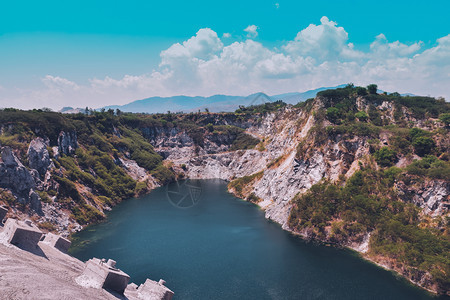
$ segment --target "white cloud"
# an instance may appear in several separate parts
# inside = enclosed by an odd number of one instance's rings
[[[203,28],[198,31],[195,36],[192,37],[186,41],[184,41],[182,45],[178,43],[174,44],[166,50],[161,52],[162,63],[163,65],[169,63],[174,60],[182,59],[187,58],[194,58],[201,59],[205,60],[211,58],[214,54],[218,52],[222,49],[223,45],[216,32],[208,28]]]
[[[223,33],[223,38],[230,38],[231,36],[231,34],[229,33]]]
[[[253,25],[249,25],[248,27],[243,30],[246,32],[247,32],[247,37],[250,38],[256,38],[258,35],[258,31],[257,33],[258,27],[259,26]]]
[[[0,107],[13,105],[26,108],[47,106],[58,109],[63,106],[96,107],[112,104],[124,104],[134,100],[154,96],[231,94],[236,95],[245,95],[261,91],[271,94],[295,91],[302,91],[323,86],[329,86],[351,82],[362,85],[377,83],[381,89],[385,90],[446,97],[450,100],[450,34],[437,40],[435,46],[426,48],[422,42],[406,44],[399,41],[389,42],[386,36],[381,34],[376,37],[367,51],[362,51],[349,41],[349,34],[335,22],[323,17],[318,25],[312,24],[299,32],[295,38],[280,45],[276,49],[269,48],[251,38],[225,45],[215,32],[208,28],[201,29],[192,37],[183,42],[174,44],[162,52],[159,68],[140,75],[125,75],[121,78],[93,78],[83,85],[61,77],[48,75],[43,78],[40,89],[17,89],[4,87],[0,92]],[[257,32],[257,26],[247,32]]]
[[[387,59],[385,58],[389,57],[410,56],[420,50],[422,42],[415,43],[409,46],[398,41],[393,42],[389,43],[385,35],[383,34],[379,34],[374,41],[370,46],[371,51],[375,54],[382,59]]]
[[[42,80],[42,81],[45,85],[51,89],[58,90],[64,90],[69,89],[78,90],[80,87],[74,82],[67,79],[56,76],[46,75]]]
[[[277,9],[279,9],[280,5],[279,3],[275,3],[276,10]]]
[[[330,20],[325,16],[321,18],[321,24],[319,25],[311,24],[305,29],[299,32],[293,41],[287,43],[284,47],[285,50],[292,55],[304,56],[308,56],[318,60],[319,61],[324,61],[342,59],[354,59],[362,56],[362,53],[354,50],[353,44],[348,44],[348,34],[343,27],[339,27],[336,22]]]

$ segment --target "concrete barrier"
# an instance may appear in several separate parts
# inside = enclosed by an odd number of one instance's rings
[[[67,253],[71,245],[71,242],[61,236],[53,234],[54,233],[47,233],[44,238],[43,242],[50,245],[64,253]]]
[[[167,288],[165,285],[166,282],[162,279],[158,282],[148,279],[147,279],[144,284],[140,285],[138,289],[138,297],[143,300],[150,299],[171,300],[174,294],[174,292]]]
[[[8,243],[18,246],[19,248],[30,249],[35,249],[43,234],[30,220],[22,221],[17,221],[19,220],[9,218],[7,219],[3,233],[6,238]]]
[[[83,272],[82,276],[91,280],[91,285],[100,287],[114,291],[122,295],[128,284],[130,278],[127,274],[120,270],[115,267],[115,261],[111,260],[105,261],[97,258],[93,258],[86,262],[86,266]]]

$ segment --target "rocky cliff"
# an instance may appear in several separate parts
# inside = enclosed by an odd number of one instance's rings
[[[442,116],[449,113],[449,104],[433,98],[370,94],[360,88],[350,87],[322,92],[315,98],[295,106],[278,103],[240,109],[237,113],[218,114],[206,113],[151,115],[115,115],[110,112],[97,112],[89,116],[83,115],[65,116],[59,123],[60,130],[48,127],[36,128],[30,122],[26,131],[18,133],[14,122],[2,127],[2,155],[0,184],[3,202],[11,206],[10,214],[30,214],[41,227],[67,234],[103,218],[103,212],[123,199],[146,192],[170,181],[185,178],[219,178],[230,181],[229,190],[237,196],[257,204],[265,211],[266,217],[280,224],[283,228],[301,236],[355,249],[369,259],[399,272],[415,283],[435,292],[448,293],[450,268],[449,245],[449,129]],[[0,119],[11,118],[0,114]]]
[[[266,217],[277,222],[285,229],[309,239],[315,239],[355,249],[368,258],[409,278],[412,282],[435,292],[448,293],[450,283],[444,279],[450,270],[448,263],[434,263],[426,258],[419,258],[425,262],[421,264],[403,258],[411,253],[400,249],[400,254],[386,249],[398,245],[422,249],[420,245],[408,241],[409,237],[397,237],[394,232],[385,233],[386,221],[379,218],[370,224],[358,219],[365,216],[348,216],[351,210],[367,209],[367,201],[371,201],[385,218],[397,219],[404,215],[412,219],[404,222],[405,226],[414,226],[413,239],[433,234],[436,230],[440,233],[435,241],[439,249],[437,254],[444,261],[448,259],[448,239],[449,193],[448,131],[434,113],[421,111],[403,100],[396,101],[386,96],[362,96],[350,93],[346,96],[321,95],[301,107],[285,107],[269,113],[245,127],[245,133],[260,140],[255,149],[232,151],[223,143],[215,141],[204,135],[204,143],[195,149],[194,144],[184,130],[173,130],[169,133],[155,133],[151,140],[155,150],[178,166],[183,166],[185,176],[192,178],[219,178],[230,181],[229,190],[237,196],[258,204],[266,213]],[[345,204],[347,208],[331,213],[329,217],[322,217],[317,212],[306,217],[297,213],[302,195],[308,196],[312,187],[316,185],[330,185],[346,191],[360,176],[363,184],[374,184],[373,189],[363,193]],[[387,245],[380,245],[381,236],[392,241]],[[324,206],[330,204],[320,204],[315,211],[325,211]],[[401,206],[393,210],[391,206],[397,203]],[[445,113],[448,109],[448,104],[443,104]]]

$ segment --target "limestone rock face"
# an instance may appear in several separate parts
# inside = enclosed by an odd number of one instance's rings
[[[196,145],[191,135],[178,128],[153,127],[151,128],[143,128],[142,131],[144,135],[154,147],[154,148],[164,159],[174,160],[201,155],[222,153],[228,151],[236,137],[235,135],[207,133],[201,138],[202,145]],[[240,124],[234,121],[232,125],[242,128],[249,125],[247,123]],[[224,123],[216,120],[217,125]]]
[[[39,137],[33,140],[32,140],[29,146],[27,154],[29,163],[29,167],[38,171],[40,176],[43,177],[47,171],[49,169],[54,167],[54,165],[50,158],[49,153],[47,149],[48,143]]]
[[[19,201],[25,204],[30,203],[32,209],[41,214],[41,202],[39,197],[34,190],[35,186],[35,182],[32,175],[28,169],[22,164],[9,147],[4,147],[1,152],[0,173],[0,187],[9,189],[17,196]]]
[[[2,162],[0,164],[0,186],[5,188],[9,188],[15,192],[24,195],[28,195],[31,189],[35,188],[35,183],[31,174],[26,167],[22,164],[9,147],[4,147],[1,153]]]
[[[73,154],[78,146],[76,131],[68,132],[61,131],[58,138],[57,143],[58,141],[58,151],[61,155],[61,153],[68,155]]]
[[[425,182],[413,182],[407,186],[403,181],[396,183],[396,187],[399,195],[404,202],[411,202],[424,209],[424,212],[433,216],[444,215],[450,208],[450,183],[442,180],[433,180]]]

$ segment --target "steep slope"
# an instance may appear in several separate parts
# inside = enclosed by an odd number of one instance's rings
[[[103,217],[102,212],[125,198],[146,192],[155,186],[183,178],[220,178],[230,181],[229,190],[237,196],[257,204],[265,210],[266,217],[277,222],[285,229],[304,237],[353,248],[369,259],[395,270],[420,286],[439,293],[448,293],[450,268],[449,207],[450,158],[449,151],[449,104],[439,99],[370,93],[364,88],[350,85],[342,89],[320,91],[316,98],[294,106],[279,101],[239,108],[235,113],[204,113],[143,115],[125,114],[114,115],[113,111],[66,116],[45,112],[1,111],[0,118],[3,125],[0,143],[3,148],[0,171],[12,176],[0,183],[3,203],[11,205],[10,214],[21,216],[31,215],[40,226],[67,234]],[[34,180],[17,180],[20,176]]]
[[[156,152],[165,152],[165,157],[176,165],[183,166],[186,176],[192,178],[220,178],[231,181],[229,189],[238,196],[259,204],[266,212],[266,217],[280,223],[283,228],[299,234],[309,239],[315,239],[353,248],[364,253],[365,257],[397,271],[415,283],[433,291],[446,294],[449,289],[449,251],[450,247],[448,217],[449,213],[449,141],[448,126],[437,118],[449,113],[449,104],[427,97],[403,97],[392,95],[367,94],[366,89],[350,87],[319,93],[318,97],[298,107],[285,107],[273,112],[269,112],[245,129],[247,133],[261,140],[256,149],[207,153],[210,149],[206,143],[196,151],[189,151],[177,134],[169,136],[173,146],[167,148],[159,147],[160,143],[154,144]],[[161,135],[158,140],[165,140],[167,136]]]

